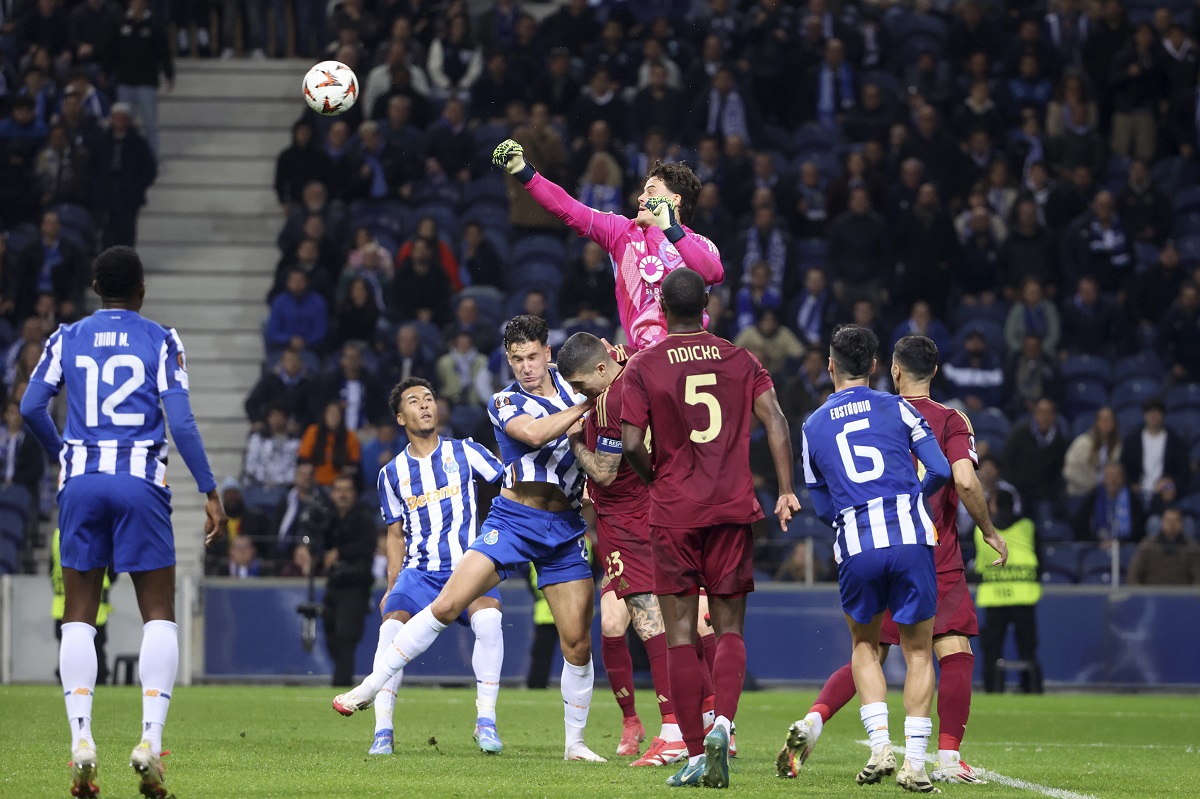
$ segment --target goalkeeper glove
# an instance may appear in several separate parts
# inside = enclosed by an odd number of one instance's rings
[[[657,196],[646,199],[645,206],[653,215],[657,226],[664,231],[667,239],[672,243],[679,241],[685,234],[678,222],[674,203],[669,197]]]
[[[492,160],[495,165],[504,169],[523,183],[528,183],[537,172],[524,160],[523,147],[518,143],[510,138],[498,144],[493,153]]]

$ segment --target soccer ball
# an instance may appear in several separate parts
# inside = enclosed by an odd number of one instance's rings
[[[342,113],[352,107],[358,98],[359,87],[357,77],[349,67],[337,61],[323,61],[312,67],[305,76],[303,84],[303,91],[306,102],[315,112],[328,116],[334,116]]]

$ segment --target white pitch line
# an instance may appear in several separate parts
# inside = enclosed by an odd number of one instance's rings
[[[973,768],[977,773],[993,782],[1006,786],[1034,792],[1053,799],[1099,799],[1093,795],[1089,794],[1082,794],[1063,789],[1055,788],[1003,775],[991,770],[980,768]],[[870,747],[870,740],[858,740],[859,744]]]

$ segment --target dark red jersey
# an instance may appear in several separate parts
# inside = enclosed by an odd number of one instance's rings
[[[594,409],[585,418],[584,435],[587,448],[594,452],[622,456],[621,427],[622,399],[625,376],[624,370],[604,392],[597,397]],[[598,514],[609,516],[642,512],[650,505],[649,491],[625,459],[621,458],[619,469],[616,478],[607,487],[598,485],[592,478],[588,477],[588,491]]]
[[[755,494],[749,461],[750,429],[754,400],[774,386],[767,372],[749,352],[705,331],[683,334],[672,334],[653,346],[637,353],[626,366],[621,420],[639,428],[653,430],[652,457],[656,477],[650,487],[652,526],[697,528],[728,524],[747,524],[764,517]]]
[[[973,431],[970,422],[962,412],[948,408],[926,397],[904,397],[923,415],[952,467],[957,460],[968,459],[978,468],[978,462]],[[964,566],[959,543],[957,523],[959,500],[954,480],[950,479],[929,501],[939,542],[935,552],[935,565],[938,572],[962,570]],[[918,468],[923,474],[923,468],[918,463]]]

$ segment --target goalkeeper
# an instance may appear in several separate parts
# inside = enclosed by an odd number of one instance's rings
[[[711,241],[685,227],[695,208],[702,184],[690,168],[681,163],[656,163],[647,176],[635,219],[598,211],[580,203],[561,188],[535,171],[524,159],[522,146],[511,138],[496,146],[492,162],[518,179],[542,207],[565,222],[576,233],[598,243],[609,255],[613,263],[620,320],[632,349],[641,350],[663,339],[667,333],[659,302],[663,277],[682,265],[700,274],[709,288],[722,282],[724,273],[719,251]]]

